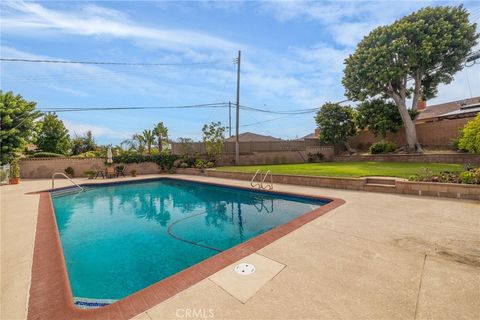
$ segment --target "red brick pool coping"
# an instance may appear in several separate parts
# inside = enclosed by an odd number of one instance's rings
[[[316,209],[247,241],[196,264],[118,301],[110,305],[95,309],[79,309],[74,305],[59,233],[49,192],[44,191],[39,194],[40,198],[36,230],[31,283],[27,319],[46,319],[50,320],[79,319],[129,319],[149,309],[237,261],[253,253],[305,224],[342,205],[345,201],[337,198],[312,196],[307,194],[284,192],[272,192],[280,195],[297,196],[325,200],[330,200],[330,202]],[[205,182],[199,182],[218,186],[251,190],[253,189],[224,184]],[[173,179],[197,182],[192,180],[175,178]]]

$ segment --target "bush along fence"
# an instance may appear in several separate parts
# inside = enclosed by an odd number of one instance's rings
[[[151,162],[157,164],[161,170],[168,170],[172,168],[176,159],[180,158],[176,155],[167,153],[159,153],[161,154],[153,155],[129,154],[122,155],[113,157],[112,159],[114,164],[121,164],[144,163]]]

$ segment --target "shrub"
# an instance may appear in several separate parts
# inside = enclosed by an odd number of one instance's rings
[[[435,182],[450,183],[480,184],[480,168],[466,170],[460,173],[456,172],[450,172],[444,171],[437,175],[433,174],[432,170],[426,168],[422,168],[417,174],[413,175],[408,178],[409,181]]]
[[[71,157],[85,158],[88,158],[101,157],[105,156],[102,151],[86,151],[88,152],[81,153],[77,155]]]
[[[0,182],[1,182],[7,179],[7,172],[5,170],[1,169],[0,170]]]
[[[37,152],[32,155],[32,157],[37,158],[41,158],[46,157],[44,158],[55,157],[65,157],[65,155],[61,154],[46,152]]]
[[[205,166],[207,168],[213,168],[215,165],[215,163],[211,161],[210,161],[206,163]]]
[[[204,163],[206,162],[201,159],[197,159],[195,162],[195,168],[200,169],[204,169],[206,164]]]
[[[194,167],[197,159],[198,159],[198,156],[196,155],[187,155],[183,157],[184,161],[187,165],[189,167]]]
[[[433,177],[433,172],[431,169],[427,168],[423,167],[425,168],[421,168],[418,173],[409,177],[408,180],[413,181],[430,181],[434,180]]]
[[[324,160],[324,155],[322,153],[318,152],[316,153],[308,153],[308,162],[320,162]]]
[[[68,167],[64,169],[65,173],[70,176],[73,177],[74,175],[74,169],[72,167]]]
[[[13,160],[10,164],[10,178],[19,178],[20,176],[20,167],[18,161],[19,160]]]
[[[95,177],[96,173],[96,171],[92,170],[86,170],[88,171],[84,171],[84,173],[88,178],[89,179],[93,179]]]
[[[478,181],[475,172],[471,171],[465,171],[460,173],[459,178],[461,183],[469,184],[473,184],[478,183]]]
[[[469,121],[464,127],[461,132],[460,136],[458,140],[458,149],[462,150],[466,150],[467,152],[474,153],[480,153],[480,112],[474,120]]]
[[[379,142],[372,144],[369,150],[371,154],[383,154],[395,151],[397,147],[396,147],[395,143],[387,141],[379,141]]]
[[[165,152],[163,152],[156,155],[129,154],[125,154],[113,157],[113,162],[116,163],[126,163],[124,164],[132,163],[153,162],[157,164],[162,169],[168,169],[172,168],[175,161],[178,157],[175,155]]]

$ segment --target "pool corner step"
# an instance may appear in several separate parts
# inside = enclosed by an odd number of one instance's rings
[[[78,297],[74,297],[74,303],[78,308],[85,309],[93,309],[103,307],[111,304],[119,300],[109,299],[95,299]]]

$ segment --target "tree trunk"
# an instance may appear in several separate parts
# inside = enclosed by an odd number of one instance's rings
[[[350,154],[353,154],[357,152],[356,150],[351,147],[347,141],[345,141],[344,144],[345,147]]]
[[[162,140],[159,136],[158,139],[158,147],[160,153],[162,150]]]
[[[415,151],[419,152],[423,152],[423,150],[419,142],[418,142],[415,125],[410,116],[406,107],[405,100],[400,100],[396,103],[403,122],[405,130],[405,134],[407,143],[406,149],[408,153],[415,152]]]

